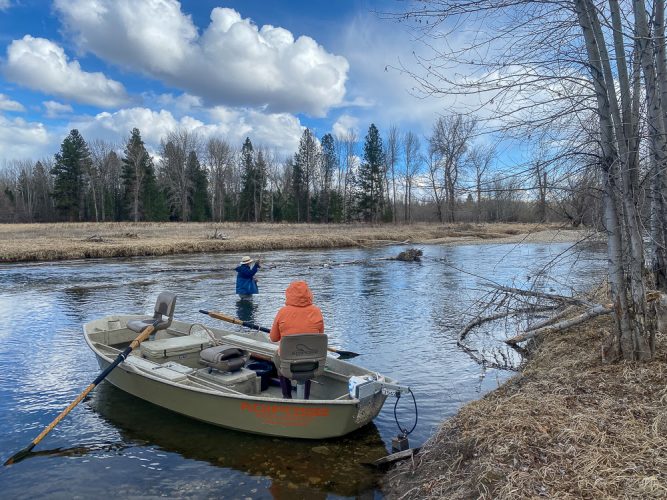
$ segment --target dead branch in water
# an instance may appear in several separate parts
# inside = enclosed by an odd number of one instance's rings
[[[533,314],[557,309],[560,306],[555,306],[536,307],[527,307],[518,309],[511,311],[505,311],[495,314],[483,317],[479,316],[474,320],[469,323],[459,332],[458,339],[459,344],[463,341],[469,332],[476,327],[488,322],[505,318],[509,316],[529,313]]]

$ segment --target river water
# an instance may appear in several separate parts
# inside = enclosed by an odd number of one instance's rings
[[[270,327],[275,312],[283,304],[285,287],[294,279],[307,280],[324,315],[330,344],[362,354],[350,361],[390,376],[412,387],[418,403],[418,425],[410,436],[410,446],[421,446],[442,420],[453,415],[460,406],[494,389],[513,372],[483,369],[456,346],[457,333],[476,311],[476,301],[486,296],[485,278],[504,285],[529,287],[546,264],[550,279],[541,279],[536,288],[563,294],[599,282],[605,255],[599,250],[569,251],[570,244],[424,246],[421,264],[390,260],[406,247],[269,252],[263,256],[265,265],[258,275],[260,291],[249,306],[234,295],[235,271],[240,255],[210,254],[11,265],[0,265],[0,456],[2,461],[29,444],[98,374],[98,365],[82,338],[82,324],[98,317],[120,313],[151,313],[159,291],[177,291],[176,319],[238,330],[197,313],[199,309],[219,310]],[[248,435],[193,421],[149,404],[103,382],[36,447],[28,459],[0,470],[0,485],[4,498],[83,498],[147,496],[181,498],[381,498],[376,471],[364,464],[386,455],[398,430],[394,412],[395,398],[390,398],[374,423],[345,438],[315,442]],[[414,422],[414,409],[410,397],[400,399],[395,415],[403,428],[410,429]],[[470,341],[483,343],[486,350],[498,344],[492,337],[476,335]]]

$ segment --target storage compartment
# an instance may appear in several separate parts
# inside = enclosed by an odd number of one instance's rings
[[[192,370],[182,365],[175,363],[168,363],[161,365],[152,361],[135,356],[128,356],[124,363],[135,368],[171,382],[184,382],[187,378],[188,373],[192,372]]]
[[[188,359],[192,357],[198,359],[201,350],[210,346],[210,341],[206,338],[193,335],[184,335],[184,336],[161,339],[159,340],[145,341],[140,345],[141,353],[145,358],[152,359],[162,359],[169,358]]]
[[[209,368],[202,368],[197,371],[197,376],[203,379],[214,382],[228,388],[243,394],[259,394],[261,387],[261,380],[254,371],[244,368],[234,372],[221,372],[217,370]]]
[[[274,370],[274,366],[273,363],[266,361],[256,360],[247,364],[246,368],[255,372],[261,381],[261,391],[267,390],[270,384],[271,377]]]

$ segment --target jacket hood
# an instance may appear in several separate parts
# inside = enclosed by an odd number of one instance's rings
[[[305,281],[295,281],[289,285],[285,292],[286,298],[285,304],[291,306],[304,307],[312,304],[313,300],[313,295]]]

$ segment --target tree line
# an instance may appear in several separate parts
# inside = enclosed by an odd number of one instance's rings
[[[353,221],[407,223],[414,221],[467,222],[570,220],[573,224],[592,223],[599,219],[598,203],[585,203],[586,198],[595,198],[595,183],[583,176],[558,174],[560,166],[553,163],[512,172],[502,171],[493,166],[496,155],[493,147],[474,144],[478,121],[463,115],[439,116],[425,141],[412,131],[402,133],[393,125],[383,138],[373,123],[362,142],[353,129],[338,137],[328,133],[318,139],[309,128],[304,130],[295,154],[281,159],[273,150],[253,144],[249,137],[238,149],[219,136],[205,139],[187,130],[175,130],[162,139],[156,154],[150,155],[138,129],[134,127],[122,148],[97,138],[87,142],[76,128],[69,133],[52,159],[8,161],[0,172],[0,222],[111,221],[213,221],[345,223]]]

